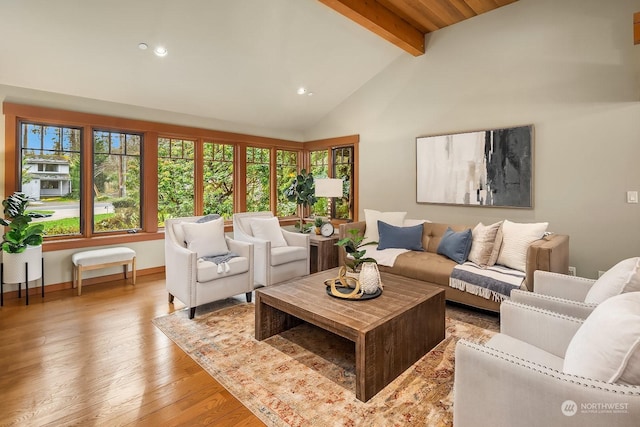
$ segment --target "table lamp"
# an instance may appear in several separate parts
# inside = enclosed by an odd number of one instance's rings
[[[343,193],[343,183],[342,179],[328,178],[324,178],[320,179],[315,179],[315,197],[325,197],[329,199],[327,205],[328,220],[331,221],[331,205],[333,197],[342,197]]]

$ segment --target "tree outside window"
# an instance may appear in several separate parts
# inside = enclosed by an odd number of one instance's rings
[[[276,152],[277,159],[276,160],[277,167],[276,176],[277,192],[277,216],[282,217],[292,216],[296,215],[297,207],[296,203],[288,200],[285,195],[285,191],[289,186],[293,178],[295,178],[297,174],[298,164],[298,151],[278,150]]]
[[[227,219],[231,219],[234,212],[234,181],[233,177],[234,169],[234,146],[229,144],[222,144],[210,142],[205,142],[203,146],[203,192],[204,214],[218,214]]]
[[[270,149],[266,148],[247,147],[246,152],[246,208],[248,212],[268,211],[271,210],[270,205]]]
[[[158,226],[163,227],[165,219],[189,216],[193,216],[195,203],[194,172],[195,142],[191,140],[165,138],[161,136],[158,140]]]

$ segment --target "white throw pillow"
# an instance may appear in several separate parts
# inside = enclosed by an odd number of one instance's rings
[[[363,244],[370,242],[379,242],[378,221],[379,220],[391,225],[401,227],[403,225],[407,212],[381,212],[376,210],[364,209],[366,227],[364,237]]]
[[[198,257],[223,255],[229,252],[226,241],[224,231],[224,218],[219,219],[202,223],[182,222],[182,228],[187,248],[196,252]]]
[[[472,231],[472,245],[468,256],[468,260],[482,266],[488,265],[493,249],[497,233],[502,223],[502,221],[486,226],[482,223],[477,224]]]
[[[628,292],[640,291],[640,257],[636,257],[621,261],[602,275],[592,286],[585,298],[585,302],[598,304],[613,296]]]
[[[565,355],[563,370],[566,373],[613,383],[617,383],[640,386],[640,292],[632,292],[611,297],[597,306],[580,327],[570,342]]]
[[[259,239],[270,241],[272,248],[289,246],[283,236],[281,228],[277,217],[272,217],[270,218],[255,218],[251,219],[250,224],[253,236]]]
[[[505,220],[502,226],[502,244],[497,261],[498,264],[524,272],[526,269],[526,262],[527,252],[530,244],[537,240],[542,238],[548,227],[548,222],[538,223],[516,223]]]

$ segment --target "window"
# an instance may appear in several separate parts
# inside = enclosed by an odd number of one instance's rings
[[[339,219],[346,219],[353,218],[353,209],[352,205],[353,195],[352,185],[354,172],[354,162],[353,147],[341,147],[332,149],[333,167],[333,177],[342,179],[343,183],[343,198],[336,198],[332,208],[332,217]]]
[[[158,226],[164,226],[164,221],[169,218],[174,218],[194,215],[195,201],[194,176],[194,156],[195,142],[190,140],[164,138],[160,137],[158,141],[158,206]]]
[[[357,209],[357,187],[353,181],[357,174],[357,135],[302,143],[271,138],[76,112],[4,102],[5,132],[4,192],[24,191],[35,201],[28,209],[38,211],[48,217],[35,219],[45,224],[47,251],[160,239],[164,236],[158,232],[167,217],[220,213],[229,223],[233,212],[269,210],[284,219],[285,224],[293,223],[297,206],[284,198],[283,191],[290,183],[292,176],[304,167],[318,177],[339,176],[345,180],[345,195],[335,215],[356,220],[353,216]],[[319,209],[324,215],[325,199]],[[99,237],[95,243],[90,240]]]
[[[280,150],[276,150],[276,167],[277,203],[277,216],[282,217],[292,216],[296,215],[297,207],[296,203],[289,201],[284,194],[285,191],[289,186],[292,180],[296,176],[298,171],[297,167],[298,163],[298,152],[294,151]]]
[[[227,220],[231,219],[234,212],[234,146],[229,144],[221,144],[210,142],[205,142],[203,148],[203,194],[204,214],[219,214]]]
[[[30,203],[29,211],[38,211],[48,217],[34,220],[45,224],[46,236],[75,235],[80,234],[80,196],[79,198],[82,130],[77,128],[22,122],[20,126],[19,139],[21,166],[19,173],[21,186],[17,189],[23,192],[36,203]]]
[[[141,135],[106,131],[97,131],[93,131],[93,231],[98,232],[105,232],[141,229],[141,164],[140,160],[142,141]]]
[[[246,154],[246,210],[250,212],[267,211],[271,210],[270,205],[270,149],[266,148],[247,147]]]
[[[310,151],[309,155],[310,159],[310,172],[314,177],[314,179],[323,178],[327,178],[329,170],[329,150],[319,150],[317,151]],[[326,216],[327,214],[328,199],[324,197],[320,197],[311,209],[311,214],[319,216]]]

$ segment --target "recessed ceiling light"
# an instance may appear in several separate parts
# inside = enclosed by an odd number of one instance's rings
[[[162,57],[166,56],[168,52],[166,48],[162,46],[159,46],[154,49],[154,54],[160,57]]]
[[[301,87],[297,89],[297,94],[302,95],[306,93],[307,91],[307,89],[303,87]]]
[[[315,94],[312,92],[308,92],[307,96],[308,94],[308,96],[312,96]]]
[[[146,50],[148,47],[148,45],[146,43],[142,42],[138,44],[138,48],[142,50]]]

